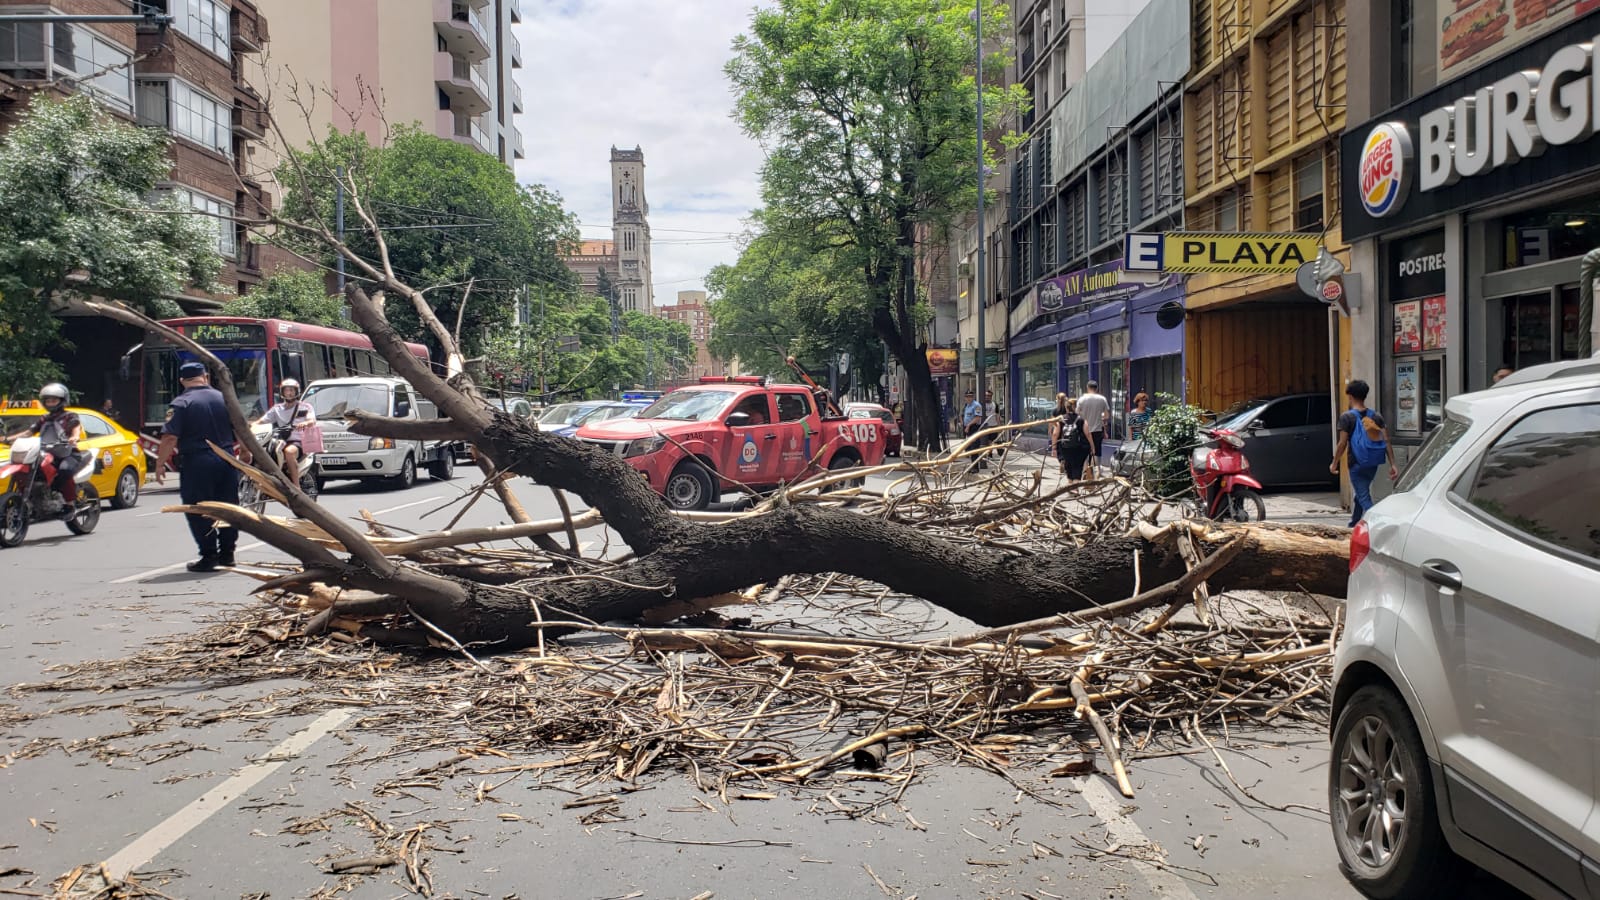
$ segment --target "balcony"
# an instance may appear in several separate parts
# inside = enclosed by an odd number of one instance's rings
[[[522,47],[520,41],[514,34],[510,34],[512,68],[523,68]]]
[[[259,97],[251,90],[238,90],[236,94],[232,115],[232,127],[234,134],[252,140],[264,140],[270,127],[270,118]]]
[[[514,159],[525,159],[523,137],[520,129],[513,129],[513,155]]]
[[[449,110],[474,115],[490,110],[490,92],[487,78],[476,66],[447,52],[439,51],[434,54],[434,72],[436,85],[449,101]]]
[[[523,97],[523,93],[520,85],[513,80],[512,85],[512,112],[519,114],[524,112]]]
[[[513,23],[521,23],[523,20],[521,6],[521,0],[511,0],[510,5],[510,21]]]
[[[434,0],[434,19],[438,33],[445,39],[449,52],[475,62],[485,59],[492,55],[492,40],[493,30],[483,17],[482,12],[472,5],[461,0]]]
[[[260,52],[269,39],[267,20],[261,16],[254,6],[248,3],[236,2],[230,11],[230,47],[236,53],[251,53]]]
[[[436,114],[436,132],[439,136],[448,138],[467,145],[483,152],[490,152],[490,142],[488,133],[481,125],[476,117],[449,110],[439,110]]]

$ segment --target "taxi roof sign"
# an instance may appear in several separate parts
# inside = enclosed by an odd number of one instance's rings
[[[18,409],[31,410],[43,410],[43,406],[36,398],[20,399],[13,399],[7,398],[0,402],[0,408],[7,410],[14,410]]]

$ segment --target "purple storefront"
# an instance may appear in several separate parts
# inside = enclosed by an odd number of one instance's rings
[[[1089,380],[1097,380],[1113,411],[1108,452],[1126,437],[1126,415],[1134,395],[1145,391],[1158,406],[1160,393],[1183,398],[1184,288],[1179,275],[1152,286],[1122,282],[1120,261],[1071,273],[1037,284],[1026,321],[1017,323],[1009,346],[1011,403],[1017,421],[1048,419],[1059,391],[1078,397]],[[1046,432],[1043,425],[1035,429],[1041,439]]]

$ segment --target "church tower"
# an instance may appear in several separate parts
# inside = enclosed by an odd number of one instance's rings
[[[654,314],[651,266],[651,241],[648,220],[649,209],[644,190],[644,154],[637,145],[633,150],[620,150],[613,146],[611,150],[613,237],[618,270],[615,281],[619,308]]]

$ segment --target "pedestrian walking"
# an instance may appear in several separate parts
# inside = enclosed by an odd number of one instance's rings
[[[1387,461],[1391,480],[1398,480],[1398,473],[1382,416],[1365,405],[1370,389],[1364,380],[1353,380],[1345,391],[1350,408],[1340,416],[1337,424],[1339,437],[1334,459],[1329,468],[1331,474],[1338,474],[1341,457],[1348,456],[1349,472],[1354,496],[1349,527],[1353,528],[1373,505],[1371,487],[1380,465]]]
[[[1077,411],[1075,401],[1064,393],[1059,393],[1051,428],[1051,441],[1063,474],[1071,481],[1082,480],[1084,466],[1089,454],[1089,444],[1083,428],[1083,423]]]
[[[998,424],[998,411],[993,401],[993,391],[985,391],[982,404],[975,399],[970,399],[963,411],[963,435],[969,438],[981,431]],[[993,436],[987,436],[974,443],[969,450],[981,450],[993,442]],[[978,455],[976,468],[980,470],[985,469],[987,465],[983,455]],[[973,392],[968,390],[966,397],[973,398]]]
[[[1098,392],[1098,381],[1090,380],[1087,384],[1084,394],[1077,399],[1076,410],[1083,423],[1083,429],[1089,443],[1088,448],[1091,472],[1097,475],[1100,455],[1102,451],[1104,439],[1110,419],[1110,409],[1108,400]]]
[[[1128,416],[1128,436],[1130,440],[1142,440],[1144,431],[1153,416],[1153,411],[1149,409],[1150,398],[1148,394],[1141,391],[1136,394],[1133,401],[1134,405]]]
[[[166,466],[176,450],[181,463],[180,496],[184,504],[214,501],[238,504],[238,474],[231,465],[212,452],[211,443],[232,454],[236,441],[223,394],[210,385],[207,369],[201,362],[191,361],[181,364],[178,372],[183,392],[170,403],[162,433],[155,475],[157,484],[164,484]],[[201,515],[187,514],[186,520],[199,552],[199,558],[185,567],[191,572],[204,573],[235,564],[237,529]]]

